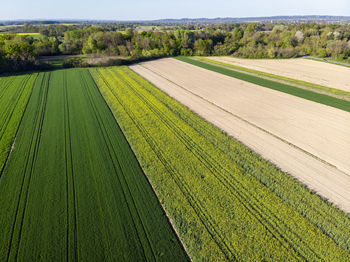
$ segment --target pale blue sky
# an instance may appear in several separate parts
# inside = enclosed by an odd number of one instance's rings
[[[100,19],[123,20],[144,20],[168,18],[182,18],[187,17],[191,18],[206,17],[210,18],[219,17],[237,17],[260,16],[289,15],[343,15],[350,16],[350,0],[241,0],[175,0],[171,1],[167,0],[126,0],[122,1],[116,0],[62,0],[58,1],[48,0],[0,0],[0,20],[19,19]]]

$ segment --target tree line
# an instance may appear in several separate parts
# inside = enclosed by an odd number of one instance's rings
[[[36,39],[30,36],[11,34],[0,34],[0,71],[16,71],[32,69],[40,66],[39,56],[76,55],[80,54],[108,56],[118,56],[135,60],[166,56],[221,55],[230,55],[247,58],[289,58],[304,55],[310,55],[323,58],[328,57],[339,60],[350,62],[350,25],[320,24],[311,23],[297,24],[271,24],[250,23],[246,24],[198,25],[177,26],[166,30],[159,30],[156,25],[150,30],[145,31],[137,30],[132,26],[111,24],[105,25],[89,25],[71,26],[53,25],[36,27],[32,25],[17,30],[28,30],[40,32],[40,37]]]

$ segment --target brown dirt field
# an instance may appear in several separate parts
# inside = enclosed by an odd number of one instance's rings
[[[348,161],[350,153],[350,114],[346,112],[262,87],[194,66],[171,58],[148,62],[129,67],[144,77],[171,96],[249,147],[260,155],[274,163],[344,210],[350,213],[350,161]]]
[[[350,91],[350,68],[345,67],[324,62],[301,58],[295,59],[242,59],[230,57],[207,57],[210,59],[256,70],[264,72],[283,76],[317,84],[346,91]]]

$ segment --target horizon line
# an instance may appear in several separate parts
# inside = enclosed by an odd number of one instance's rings
[[[350,19],[350,16],[338,15],[276,15],[272,16],[253,16],[231,17],[192,17],[172,18],[168,18],[146,19],[131,19],[123,20],[111,19],[77,18],[34,18],[12,19],[8,19],[0,20],[0,22],[6,22],[27,21],[51,21],[49,20],[58,21],[99,21],[122,22],[151,22],[155,21],[178,20],[208,20],[231,19],[260,19],[293,18],[341,18]]]

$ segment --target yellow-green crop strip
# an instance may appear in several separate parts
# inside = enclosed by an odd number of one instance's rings
[[[164,93],[144,79],[126,67],[97,68],[90,70],[104,97],[110,107],[158,195],[193,260],[226,261],[297,261],[301,260],[312,261],[322,260],[329,261],[350,261],[350,217],[265,160],[194,113]]]
[[[37,36],[41,34],[39,33],[15,33],[16,35],[31,36]]]

